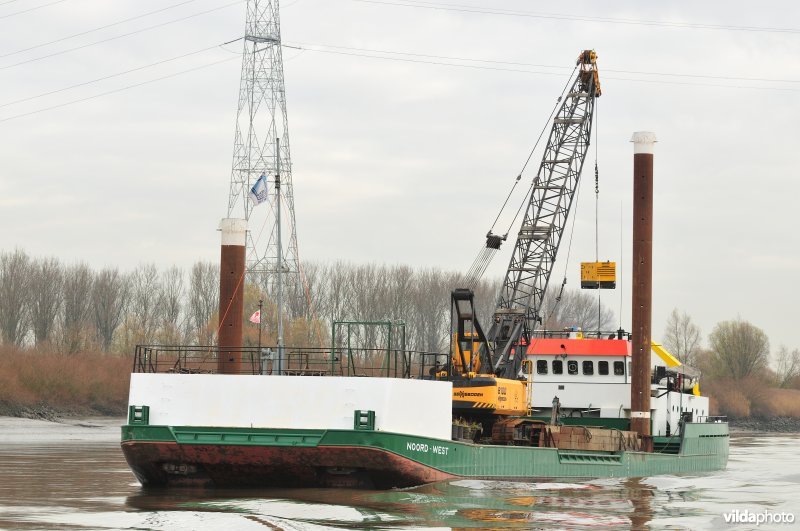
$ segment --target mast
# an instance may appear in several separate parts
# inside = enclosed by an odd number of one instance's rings
[[[277,321],[278,338],[277,339],[278,355],[277,374],[282,374],[284,347],[283,328],[283,278],[284,270],[281,237],[282,239],[281,220],[281,193],[280,188],[281,182],[280,145],[280,138],[276,138],[276,173],[275,184],[276,212],[277,254]]]
[[[225,218],[220,221],[221,239],[219,314],[218,343],[219,348],[218,361],[218,372],[224,374],[238,374],[241,370],[241,355],[244,301],[243,295],[244,289],[243,283],[245,270],[245,251],[247,227],[246,219]]]
[[[652,290],[652,244],[653,222],[653,155],[656,138],[653,132],[634,132],[632,139],[634,146],[633,223],[632,282],[632,364],[631,387],[631,430],[636,432],[642,437],[643,449],[650,451],[652,447],[650,424],[650,381]]]

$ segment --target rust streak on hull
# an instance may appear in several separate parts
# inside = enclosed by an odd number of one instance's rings
[[[194,444],[188,445],[171,442],[146,442],[131,441],[122,443],[122,450],[137,479],[145,486],[217,487],[318,487],[385,488],[413,486],[456,477],[382,449],[374,448],[339,446],[296,447],[228,446]]]

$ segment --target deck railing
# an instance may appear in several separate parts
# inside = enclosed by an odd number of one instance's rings
[[[222,348],[215,346],[180,345],[137,345],[134,354],[133,373],[218,374],[220,354],[227,358],[233,357],[239,360],[237,374],[303,376],[355,376],[432,379],[434,374],[446,366],[447,354],[382,349],[330,348],[302,348],[284,347],[282,355],[276,346],[256,347]]]
[[[578,333],[582,338],[589,339],[629,339],[629,333],[621,330],[607,330],[607,331],[567,329],[550,330],[546,329],[537,329],[532,333],[533,338],[558,339],[563,339],[574,338]]]
[[[716,415],[714,416],[701,416],[699,415],[694,417],[694,422],[699,423],[727,423],[728,421],[727,416]]]

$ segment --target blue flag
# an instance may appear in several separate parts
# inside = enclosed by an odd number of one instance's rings
[[[256,206],[262,203],[267,201],[268,197],[267,192],[267,182],[265,174],[262,174],[259,178],[254,184],[250,191],[249,196],[251,200]]]

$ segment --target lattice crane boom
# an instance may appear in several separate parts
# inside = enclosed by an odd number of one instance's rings
[[[579,55],[577,72],[554,118],[546,148],[532,187],[524,217],[500,293],[492,325],[487,335],[494,348],[495,375],[513,378],[519,370],[519,363],[524,356],[520,338],[529,338],[537,323],[541,323],[540,311],[566,223],[578,186],[582,169],[589,148],[596,97],[601,94],[595,52],[587,49]]]

